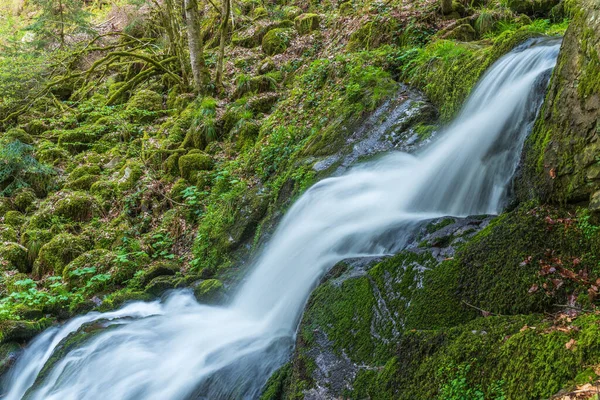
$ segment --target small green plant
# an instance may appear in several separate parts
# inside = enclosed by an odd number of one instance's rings
[[[168,234],[164,233],[157,233],[152,236],[153,243],[151,245],[152,250],[153,248],[152,258],[158,259],[156,258],[174,259],[175,255],[171,253],[171,249],[173,245],[173,240]]]
[[[487,397],[481,387],[472,387],[468,380],[468,375],[471,365],[469,364],[462,364],[457,366],[453,365],[441,367],[438,371],[438,376],[447,381],[441,385],[438,398],[441,400],[484,400],[488,399],[499,400],[506,400],[502,387],[504,382],[500,381],[495,382],[489,387]]]
[[[584,210],[585,211],[580,211],[580,215],[578,215],[577,226],[582,232],[585,238],[589,240],[595,237],[600,231],[600,226],[595,225],[590,222],[591,217],[588,211]]]
[[[204,191],[200,191],[196,186],[190,186],[185,188],[181,193],[185,203],[190,209],[195,217],[198,218],[202,216],[203,212],[203,206],[201,200],[201,198],[207,195],[208,193]]]

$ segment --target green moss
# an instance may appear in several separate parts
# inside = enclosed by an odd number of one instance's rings
[[[117,182],[117,186],[119,190],[124,191],[129,190],[133,188],[138,184],[140,179],[144,173],[144,167],[142,163],[136,160],[134,161],[129,161],[123,166],[119,172],[119,176]]]
[[[70,152],[74,154],[87,150],[99,139],[105,134],[107,130],[105,126],[95,125],[84,125],[80,127],[73,129],[54,132],[54,134],[58,136],[58,144]]]
[[[266,55],[272,56],[283,53],[288,47],[291,41],[293,35],[293,31],[288,28],[276,28],[278,29],[273,29],[266,33],[262,40],[262,48]]]
[[[99,213],[99,206],[97,200],[92,196],[84,192],[70,192],[56,202],[54,209],[54,215],[70,220],[80,222],[84,222],[88,221]]]
[[[12,227],[8,225],[0,224],[0,242],[17,242],[18,239],[16,230]]]
[[[194,289],[194,294],[199,302],[211,304],[212,303],[216,303],[222,300],[224,296],[224,287],[222,282],[216,279],[210,279],[200,282]]]
[[[23,143],[28,144],[33,144],[33,138],[26,132],[20,128],[12,128],[2,135],[2,139],[9,141],[13,141],[17,140]]]
[[[14,228],[19,228],[23,225],[25,221],[25,217],[21,212],[17,211],[14,211],[10,210],[12,211],[7,211],[4,216],[4,223]]]
[[[300,35],[304,35],[319,29],[320,20],[320,16],[317,14],[306,13],[298,16],[294,20],[296,29]]]
[[[51,273],[58,275],[62,275],[64,269],[69,263],[82,254],[89,248],[89,244],[87,240],[83,238],[66,233],[62,233],[55,236],[47,243],[41,247],[38,258],[35,262],[33,272],[38,276],[42,276]]]
[[[80,255],[64,267],[62,274],[63,279],[71,288],[82,287],[96,274],[105,274],[109,273],[114,282],[121,283],[125,280],[131,278],[134,273],[127,272],[118,274],[123,271],[117,271],[119,266],[116,261],[116,253],[103,249],[96,249],[84,253]]]
[[[202,171],[209,170],[213,168],[213,163],[212,159],[209,155],[199,152],[197,153],[193,153],[182,156],[178,159],[179,170],[181,177],[189,181],[193,179],[197,173],[197,172]]]
[[[145,110],[153,112],[159,111],[163,109],[163,99],[162,95],[150,90],[145,89],[134,92],[136,93],[131,97],[127,103],[126,110]]]
[[[89,191],[93,194],[106,201],[115,200],[118,186],[117,187],[117,183],[111,181],[107,181],[101,180],[102,181],[97,181],[91,185]]]
[[[91,175],[85,175],[68,183],[66,186],[70,189],[75,190],[89,190],[93,184],[97,182],[100,178],[99,176]]]
[[[54,235],[48,230],[29,229],[23,232],[21,236],[21,244],[27,249],[28,253],[28,259],[30,264],[33,265],[37,257],[42,246],[50,241]]]
[[[27,249],[23,246],[17,243],[11,242],[0,242],[0,265],[3,270],[17,270],[24,273],[29,272],[30,268],[27,255]]]
[[[32,189],[24,188],[25,189],[18,190],[14,196],[13,203],[18,210],[22,212],[26,212],[30,208],[37,199],[37,197]]]
[[[347,48],[351,51],[375,49],[383,44],[388,43],[392,40],[392,34],[398,27],[396,19],[382,18],[377,18],[377,19],[365,22],[361,27],[352,33],[348,41]]]

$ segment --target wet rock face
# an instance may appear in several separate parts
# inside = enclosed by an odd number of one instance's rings
[[[404,85],[393,98],[387,101],[381,106],[363,122],[349,135],[345,146],[337,153],[318,161],[314,164],[313,169],[318,172],[329,171],[335,176],[340,175],[358,161],[392,150],[412,152],[429,142],[434,133],[436,128],[433,124],[437,122],[437,110],[420,92]]]
[[[564,39],[556,68],[553,75],[544,105],[531,136],[527,141],[524,156],[525,173],[520,183],[520,198],[539,197],[548,201],[590,204],[593,208],[600,209],[596,200],[600,195],[600,6],[596,1],[581,0],[569,3],[570,11],[574,17]]]
[[[293,364],[294,376],[311,384],[302,391],[304,399],[336,399],[353,390],[356,378],[360,372],[381,369],[375,366],[379,356],[395,348],[403,331],[412,323],[406,319],[412,299],[411,294],[422,286],[422,278],[425,271],[436,267],[440,262],[453,257],[457,247],[488,225],[492,217],[483,216],[465,218],[445,217],[424,222],[417,227],[408,241],[407,247],[396,256],[375,258],[371,257],[345,260],[334,267],[311,297],[299,332]],[[348,327],[342,332],[332,331],[323,318],[324,314],[338,310],[334,318],[339,326],[343,326],[348,313]],[[362,310],[352,299],[344,305],[345,297],[352,298],[361,297]],[[340,340],[346,344],[340,347]]]

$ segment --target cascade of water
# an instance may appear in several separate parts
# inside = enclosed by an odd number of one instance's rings
[[[82,399],[186,399],[257,398],[267,378],[289,355],[298,321],[311,290],[319,279],[333,265],[344,258],[386,254],[401,247],[413,225],[422,220],[445,215],[459,216],[499,212],[518,163],[520,150],[538,111],[550,71],[555,64],[560,41],[547,39],[529,43],[514,50],[494,64],[477,85],[460,115],[433,144],[415,155],[392,153],[376,161],[357,166],[344,176],[322,180],[305,193],[287,213],[231,304],[219,307],[198,304],[188,291],[173,292],[164,302],[135,303],[111,313],[92,313],[76,318],[59,328],[52,328],[35,339],[12,369],[4,382],[5,399],[77,400]],[[60,341],[85,323],[102,320],[107,327],[70,350],[49,367],[44,367]],[[394,247],[379,239],[389,230],[394,230]]]

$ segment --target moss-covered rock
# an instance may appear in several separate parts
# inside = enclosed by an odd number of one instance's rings
[[[85,175],[69,182],[66,187],[72,190],[82,191],[85,190],[89,190],[93,184],[97,182],[101,178],[96,175]]]
[[[80,255],[63,268],[62,274],[63,280],[71,287],[83,287],[94,275],[98,274],[115,273],[116,259],[116,253],[103,249],[96,249],[84,253]],[[114,280],[122,282],[124,279],[116,279]]]
[[[13,203],[18,210],[22,212],[26,212],[33,204],[37,199],[37,197],[32,189],[26,188],[18,191],[14,196]]]
[[[4,216],[4,223],[14,228],[19,228],[24,224],[25,220],[25,216],[20,212],[11,210],[11,211],[6,212]]]
[[[444,39],[460,41],[467,42],[475,40],[477,36],[477,33],[471,24],[466,23],[460,25],[453,29],[444,36]]]
[[[547,16],[550,12],[561,0],[506,0],[505,4],[508,8],[517,13],[540,17],[541,16]]]
[[[158,276],[150,281],[145,288],[145,293],[149,294],[153,296],[161,296],[165,292],[172,289],[176,288],[178,280],[172,276]]]
[[[14,228],[8,225],[2,224],[0,224],[0,242],[16,242],[18,241],[17,232]]]
[[[559,202],[588,203],[596,191],[600,190],[600,177],[596,172],[600,163],[600,139],[598,122],[600,118],[600,10],[594,1],[581,0],[569,2],[572,9],[573,19],[564,38],[558,60],[545,101],[532,133],[526,143],[524,151],[525,167],[523,177],[520,181],[521,198],[539,197],[547,201]]]
[[[266,33],[262,40],[262,48],[266,55],[272,56],[283,53],[288,47],[290,43],[293,36],[293,30],[286,28],[276,28],[278,29],[273,29]]]
[[[124,165],[121,169],[119,173],[119,177],[117,183],[119,190],[124,191],[129,190],[136,186],[144,173],[143,164],[137,161],[130,161]]]
[[[351,34],[347,46],[348,50],[355,51],[363,49],[367,50],[376,48],[390,41],[393,33],[397,28],[397,22],[392,19],[382,19],[380,20],[371,20],[366,22]]]
[[[319,29],[320,21],[320,16],[317,14],[306,13],[298,16],[294,20],[295,25],[296,29],[300,35],[304,35]]]
[[[151,112],[155,112],[159,111],[163,109],[163,99],[162,95],[151,90],[143,89],[136,92],[129,100],[126,105],[127,110],[146,110]]]
[[[213,162],[212,158],[208,155],[204,153],[200,152],[195,152],[179,157],[178,164],[181,177],[190,181],[194,178],[197,172],[202,171],[209,170],[213,168]]]
[[[202,303],[213,304],[222,301],[224,298],[224,287],[222,282],[216,279],[209,279],[201,282],[194,288],[194,294],[198,301]]]
[[[54,133],[58,138],[58,144],[70,152],[74,154],[87,150],[99,139],[106,133],[107,129],[105,126],[95,125],[84,125],[78,128],[67,130],[61,130]]]
[[[51,321],[45,318],[35,322],[23,321],[16,321],[6,320],[0,322],[0,344],[3,344],[15,341],[16,342],[24,342],[29,340],[51,325]]]
[[[23,246],[17,243],[11,242],[0,242],[0,267],[4,270],[17,270],[24,273],[31,271],[27,255],[27,249]]]
[[[98,214],[99,210],[99,206],[97,200],[92,196],[84,192],[69,192],[57,201],[54,207],[54,215],[77,222],[84,222],[88,221]]]
[[[29,145],[33,144],[33,138],[24,130],[20,128],[12,128],[5,133],[1,136],[4,140],[11,141],[15,141],[17,140],[21,142]]]
[[[68,264],[86,251],[89,247],[89,243],[86,239],[66,233],[62,233],[55,236],[47,243],[41,247],[37,260],[35,261],[33,271],[36,276],[42,276],[51,273],[58,275],[62,275],[64,269]]]
[[[232,43],[236,46],[247,48],[253,48],[261,45],[263,39],[266,34],[273,29],[293,27],[293,22],[289,20],[279,21],[265,24],[261,24],[255,27],[254,26],[244,31],[234,33],[232,37]]]
[[[173,276],[180,271],[180,265],[173,261],[159,261],[152,264],[142,275],[140,279],[140,285],[144,286],[148,285],[151,281],[158,277],[163,276]]]

